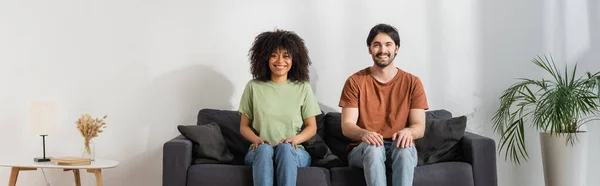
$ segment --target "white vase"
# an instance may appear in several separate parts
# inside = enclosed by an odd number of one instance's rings
[[[586,173],[586,168],[588,139],[587,132],[580,132],[573,135],[577,137],[573,145],[567,142],[567,134],[555,135],[550,135],[550,133],[540,132],[540,139],[542,154],[543,165],[545,184],[547,186],[584,186],[587,178]]]

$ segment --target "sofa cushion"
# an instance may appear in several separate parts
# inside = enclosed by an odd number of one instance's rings
[[[350,140],[350,139],[344,136],[341,129],[341,113],[339,112],[330,112],[326,114],[325,119],[325,125],[326,135],[329,139],[329,137],[334,137],[339,139]]]
[[[193,186],[208,185],[225,185],[248,186],[253,186],[252,171],[251,166],[237,165],[211,164],[198,164],[190,166],[187,173],[187,185]]]
[[[302,144],[307,152],[314,158],[324,158],[327,153],[329,150],[328,146],[326,145],[324,141],[321,137],[320,135],[316,135],[304,142]]]
[[[252,178],[252,170],[251,166],[237,165],[209,164],[198,164],[191,166],[188,170],[187,181],[187,185],[225,185],[248,186],[252,186],[253,179]],[[298,169],[297,185],[302,186],[328,186],[330,181],[330,174],[328,169],[317,167],[304,167]]]
[[[317,135],[319,135],[323,140],[326,136],[325,125],[325,114],[322,110],[321,113],[321,114],[316,116],[317,130]]]
[[[462,162],[445,162],[428,165],[415,167],[413,185],[416,186],[444,185],[449,186],[474,186],[472,168],[470,164]],[[332,186],[365,186],[366,182],[364,178],[364,173],[362,169],[345,167],[337,167],[330,170],[332,182],[331,183]],[[388,185],[391,185],[391,171],[386,174]]]
[[[341,128],[341,112],[328,112],[325,117],[325,124],[326,136],[325,141],[334,155],[335,155],[341,160],[343,165],[347,165],[347,147],[351,140],[343,135]]]
[[[434,185],[457,186],[474,186],[474,181],[472,167],[470,164],[462,162],[442,162],[444,163],[439,163],[422,166],[418,166],[415,170],[414,178],[414,186],[427,186]]]
[[[317,127],[317,131],[316,135],[304,142],[302,144],[307,152],[311,155],[312,158],[320,158],[320,159],[324,158],[329,150],[328,146],[327,146],[323,140],[323,139],[325,135],[324,126],[324,115],[322,111],[321,110],[321,114],[317,115],[316,118]],[[306,125],[303,125],[302,129],[303,131]]]
[[[192,141],[193,145],[192,149],[193,155],[196,159],[193,163],[229,163],[233,160],[233,156],[227,148],[227,145],[222,135],[220,128],[216,123],[210,123],[205,125],[192,125],[188,126],[180,125],[177,127],[181,134],[186,138]]]
[[[426,125],[424,137],[419,139],[415,140],[415,144],[418,154],[418,165],[423,165],[440,162],[460,160],[460,149],[457,144],[464,135],[467,120],[466,115],[449,119],[432,119],[426,120]]]
[[[235,111],[227,110],[207,109],[203,109],[199,111],[197,124],[200,125],[209,123],[213,122],[219,125],[221,129],[222,134],[227,144],[227,147],[234,157],[232,164],[243,165],[245,156],[251,143],[242,136],[239,131],[240,122],[241,118],[239,112]]]
[[[302,144],[307,152],[311,155],[312,160],[311,162],[311,166],[323,167],[328,168],[340,166],[344,165],[342,161],[334,154],[332,152],[320,135],[315,135],[310,139]]]
[[[452,113],[446,110],[442,109],[437,109],[439,110],[434,110],[426,111],[426,120],[435,119],[451,119],[452,117]]]

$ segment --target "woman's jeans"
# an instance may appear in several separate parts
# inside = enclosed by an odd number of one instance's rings
[[[256,186],[274,186],[274,168],[276,171],[277,186],[291,186],[296,185],[298,167],[308,167],[311,163],[311,157],[308,152],[301,148],[295,149],[290,143],[283,143],[273,147],[268,144],[261,144],[254,150],[250,149],[245,158],[245,165],[252,165],[253,183]]]

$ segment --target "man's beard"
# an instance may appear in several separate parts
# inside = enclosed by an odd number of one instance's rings
[[[385,55],[381,52],[379,53],[377,53],[375,57],[377,57],[374,60],[376,65],[381,68],[384,68],[388,66],[392,63],[393,58],[391,58],[391,54],[384,54],[387,55],[388,59],[388,60],[381,62],[379,61],[378,57],[382,55]]]

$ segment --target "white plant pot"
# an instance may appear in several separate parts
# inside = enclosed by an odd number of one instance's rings
[[[588,142],[587,132],[583,132],[577,133],[577,139],[573,145],[567,142],[567,135],[551,135],[545,132],[541,132],[540,136],[545,184],[547,186],[585,186],[586,178],[586,166]]]

